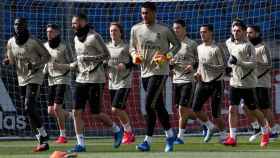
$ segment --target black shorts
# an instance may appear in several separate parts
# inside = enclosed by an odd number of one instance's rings
[[[256,106],[258,102],[257,100],[255,88],[238,88],[230,87],[230,105],[239,105],[242,98],[244,101],[244,105],[246,105],[247,106],[249,110],[254,110],[258,107]]]
[[[80,109],[84,110],[87,102],[89,103],[92,114],[99,114],[101,110],[102,102],[103,95],[104,83],[76,83],[76,87],[74,95],[75,102],[74,105],[74,109]]]
[[[61,105],[63,104],[65,91],[66,91],[66,85],[64,84],[59,84],[57,85],[53,85],[48,87],[48,106],[53,106],[54,104],[55,103]]]
[[[271,88],[259,87],[257,87],[256,90],[256,94],[258,103],[258,107],[261,109],[267,109],[271,108],[272,104],[272,99]]]
[[[145,103],[146,109],[149,108],[153,108],[157,106],[164,106],[163,93],[163,92],[165,88],[165,84],[166,82],[167,76],[163,75],[156,75],[154,76],[149,77],[145,78],[142,78],[142,84],[144,89],[146,93],[146,99]]]
[[[130,89],[128,88],[120,88],[122,89],[114,90],[110,90],[111,100],[112,106],[116,108],[124,110],[126,106],[126,102],[129,94]]]
[[[28,100],[33,100],[37,101],[39,95],[40,89],[40,88],[39,84],[28,84],[24,86],[23,86],[18,87],[20,88],[20,94],[21,104],[22,102],[25,106],[27,101]]]
[[[174,95],[175,103],[177,106],[189,107],[191,108],[192,101],[193,95],[193,83],[175,83],[173,84],[174,88],[174,93],[175,91]]]
[[[197,83],[196,88],[194,93],[193,106],[193,111],[195,112],[199,112],[202,110],[204,103],[209,99],[207,98],[211,97],[211,102],[212,116],[215,118],[219,118],[221,115],[221,105],[223,102],[223,101],[224,81],[214,81],[209,83],[201,82]]]

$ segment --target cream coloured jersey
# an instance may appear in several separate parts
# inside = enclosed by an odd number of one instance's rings
[[[139,24],[134,25],[131,30],[130,45],[130,52],[132,56],[136,53],[140,53],[143,58],[143,60],[141,64],[141,77],[146,78],[144,77],[149,77],[155,75],[168,75],[169,73],[169,64],[170,63],[166,62],[160,65],[157,65],[153,60],[154,55],[158,52],[159,53],[165,55],[170,52],[171,52],[175,55],[180,48],[180,43],[177,39],[175,34],[167,27],[156,23],[151,25],[147,25],[143,23],[139,23]],[[170,45],[174,46],[170,50]]]
[[[192,66],[198,63],[197,46],[198,46],[196,42],[195,41],[188,38],[189,37],[184,37],[186,38],[182,41],[181,42],[181,47],[177,54],[174,57],[175,61],[173,67],[174,65],[173,74],[173,83],[188,83],[193,81],[193,75],[195,71],[194,69],[192,72],[186,72],[185,69],[187,65],[192,65]]]
[[[44,43],[45,48],[46,48],[51,56],[51,58],[47,64],[48,76],[48,82],[49,86],[60,84],[70,84],[70,76],[69,69],[54,69],[53,65],[54,63],[61,64],[70,64],[70,63],[72,60],[72,54],[69,48],[67,48],[66,43],[65,45],[62,41],[57,48],[52,49],[49,45],[48,42]]]
[[[76,60],[78,69],[78,73],[76,78],[76,82],[81,83],[105,83],[106,78],[105,77],[105,73],[103,63],[107,61],[109,59],[110,55],[108,50],[100,35],[96,32],[92,30],[87,34],[87,36],[84,42],[79,41],[77,35],[74,39],[75,48],[76,56]]]
[[[201,76],[201,80],[204,82],[210,82],[214,81],[223,80],[223,78],[225,71],[226,64],[224,59],[224,55],[220,48],[219,48],[213,41],[211,45],[207,45],[204,43],[200,44],[197,48],[198,56],[199,63],[197,73],[199,73]]]
[[[48,51],[44,48],[45,47],[36,40],[31,38],[30,37],[27,41],[27,42],[22,45],[20,45],[16,44],[15,39],[13,36],[12,38],[10,38],[7,44],[7,54],[10,60],[15,64],[16,68],[17,75],[18,81],[19,86],[24,86],[31,83],[38,84],[42,84],[44,77],[43,73],[42,71],[45,64],[49,61],[50,57]]]
[[[120,71],[117,69],[117,65],[121,63],[128,65],[131,61],[128,45],[121,41],[122,42],[115,44],[117,43],[109,42],[107,45],[107,47],[110,53],[110,58],[108,62],[109,80],[109,89],[112,89],[117,90],[121,88],[130,88],[131,86],[131,81],[132,77],[131,68],[129,67],[125,67],[125,69]]]
[[[257,83],[257,87],[262,87],[271,88],[271,70],[272,66],[271,55],[269,50],[265,44],[263,43],[257,44],[259,45],[254,46],[256,51],[257,70],[257,79],[258,77]]]
[[[230,79],[230,86],[237,88],[255,88],[257,83],[256,68],[256,57],[255,50],[252,44],[246,40],[243,41],[237,42],[228,42],[226,43],[229,53],[237,58],[237,64],[235,65],[228,65],[233,68],[232,69],[232,75]]]

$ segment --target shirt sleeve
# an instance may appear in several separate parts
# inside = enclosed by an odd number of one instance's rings
[[[272,63],[270,51],[265,45],[261,51],[261,56],[263,60],[263,62],[258,62],[257,60],[257,66],[264,69],[268,69],[272,67]]]
[[[173,56],[180,50],[181,46],[181,44],[177,38],[174,32],[170,29],[168,29],[167,34],[168,41],[170,42],[172,46],[169,51],[170,52],[165,52],[167,53],[171,52],[173,55]]]
[[[47,50],[39,41],[35,40],[34,39],[35,43],[35,46],[36,52],[40,58],[40,61],[37,61],[35,66],[39,66],[44,65],[48,62],[51,57],[48,51]]]
[[[133,27],[131,30],[130,37],[129,50],[129,54],[130,52],[131,56],[134,56],[136,54],[137,50],[137,40],[135,32],[135,30]]]
[[[6,54],[8,58],[10,63],[12,64],[15,63],[15,59],[13,53],[12,52],[11,45],[10,41],[8,41],[7,46],[7,54]]]
[[[109,60],[110,56],[110,55],[109,51],[100,35],[96,35],[95,38],[96,36],[96,41],[97,49],[101,52],[102,52],[104,56],[103,60]]]

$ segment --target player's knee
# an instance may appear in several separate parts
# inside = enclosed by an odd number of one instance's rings
[[[76,118],[81,117],[81,111],[76,109],[75,108],[72,112],[74,117]]]
[[[112,111],[113,114],[117,114],[118,113],[118,109],[116,107],[112,107],[111,111]]]
[[[29,105],[25,105],[25,107],[24,111],[26,115],[32,115],[32,113],[33,113],[35,109],[34,109]]]
[[[231,106],[233,105],[229,106],[229,112],[230,114],[234,114],[237,113],[237,106]]]
[[[52,106],[51,108],[49,105],[48,110],[48,114],[50,115],[54,115],[54,111]]]
[[[33,101],[33,98],[26,98],[25,101],[24,105],[25,107],[25,111],[27,114],[31,114],[35,109],[35,107],[34,107],[36,103],[34,99]]]
[[[55,103],[54,106],[53,110],[56,114],[57,113],[61,110],[62,105],[60,104]]]

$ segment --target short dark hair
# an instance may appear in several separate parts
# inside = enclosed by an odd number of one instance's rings
[[[243,23],[242,19],[238,17],[237,17],[233,19],[232,24],[233,25],[236,23]]]
[[[174,23],[179,24],[183,27],[186,27],[185,21],[181,19],[178,19],[173,22]]]
[[[261,31],[260,27],[257,25],[249,25],[248,28],[252,28],[255,32],[260,33]]]
[[[246,30],[247,27],[246,26],[243,22],[238,22],[232,25],[234,26],[231,27],[237,26],[242,28],[242,30]]]
[[[15,19],[14,22],[15,23],[17,21],[22,24],[24,25],[28,25],[26,24],[28,23],[26,18],[24,17],[19,17]]]
[[[212,24],[204,24],[202,25],[201,26],[201,27],[205,27],[211,32],[215,31],[214,30],[214,28]]]
[[[141,7],[142,8],[147,8],[153,11],[156,11],[156,6],[154,2],[146,1],[148,2],[144,2]]]
[[[83,20],[88,21],[87,15],[83,13],[79,13],[75,15],[72,17],[76,17]]]
[[[47,28],[51,28],[59,31],[60,29],[60,27],[56,24],[47,24]]]
[[[124,30],[122,26],[119,22],[111,22],[110,25],[110,27],[113,25],[118,27],[120,31],[121,35],[121,38],[123,41],[124,37]]]

